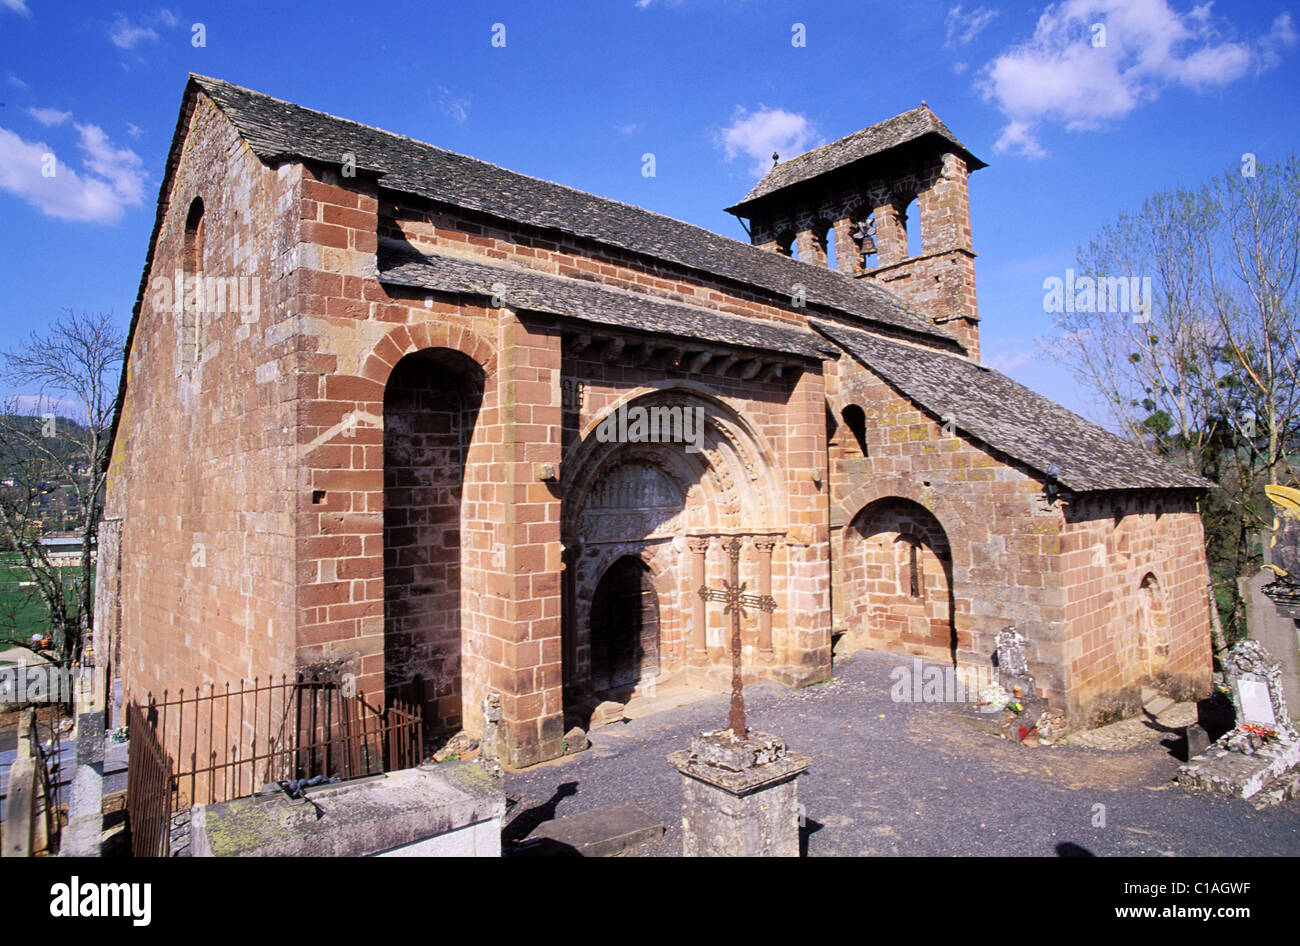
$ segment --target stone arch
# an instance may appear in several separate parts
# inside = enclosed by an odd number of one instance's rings
[[[562,465],[562,482],[566,503],[562,531],[567,539],[579,539],[575,519],[591,490],[611,463],[621,462],[621,457],[637,455],[670,471],[683,483],[687,494],[692,483],[699,485],[700,495],[716,503],[714,510],[722,516],[725,526],[766,531],[784,531],[788,522],[785,482],[776,463],[773,452],[754,425],[714,394],[687,384],[673,383],[631,393],[610,405],[605,412],[583,426],[579,442]],[[704,422],[702,449],[695,453],[676,444],[652,443],[622,444],[602,441],[598,430],[610,416],[634,408],[677,408],[698,410]]]
[[[885,475],[872,478],[864,478],[843,497],[833,501],[839,518],[846,523],[851,522],[866,506],[885,499],[905,500],[923,507],[941,523],[952,549],[968,548],[971,539],[959,506],[937,491],[931,492],[915,476]],[[838,550],[843,554],[843,542]]]
[[[1170,618],[1167,599],[1162,582],[1154,569],[1139,570],[1141,575],[1136,588],[1136,615],[1137,639],[1136,658],[1133,664],[1135,674],[1148,681],[1158,683],[1167,675],[1171,639]]]
[[[464,590],[475,582],[466,573],[467,548],[463,509],[473,452],[482,452],[476,438],[488,380],[480,364],[466,353],[450,348],[426,348],[403,354],[388,373],[382,403],[383,485],[383,646],[384,690],[387,700],[401,699],[422,706],[427,736],[434,739],[456,732],[465,725],[466,630]]]
[[[950,537],[934,513],[917,502],[891,495],[867,504],[851,519],[842,536],[843,584],[847,628],[857,645],[890,651],[899,651],[956,664],[958,650],[953,583],[953,558]]]
[[[357,374],[362,378],[384,385],[396,364],[406,355],[429,349],[446,349],[459,352],[473,360],[480,368],[488,379],[494,378],[496,373],[497,354],[492,344],[481,336],[458,326],[421,321],[406,325],[396,326],[384,334],[362,361]]]
[[[729,532],[781,532],[787,525],[786,493],[769,449],[749,422],[716,397],[686,385],[671,384],[629,394],[586,425],[562,466],[562,533],[566,549],[563,656],[565,665],[566,698],[572,706],[592,690],[589,670],[591,609],[597,583],[613,561],[631,555],[640,558],[649,569],[663,607],[661,669],[668,674],[685,665],[687,616],[691,613],[689,563],[683,542],[688,534]],[[633,417],[631,411],[674,408],[699,412],[691,424],[699,423],[698,451],[674,442],[619,442],[608,440],[606,423]]]

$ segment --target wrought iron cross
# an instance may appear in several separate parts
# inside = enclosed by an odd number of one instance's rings
[[[744,739],[747,732],[743,694],[743,683],[741,657],[741,619],[745,614],[745,608],[755,608],[771,613],[776,607],[774,598],[769,595],[762,596],[744,593],[745,585],[739,581],[739,561],[742,545],[738,537],[734,537],[725,545],[729,559],[729,580],[725,581],[723,589],[713,589],[704,584],[697,590],[700,597],[706,601],[722,601],[727,603],[723,613],[730,613],[732,617],[731,651],[732,661],[732,685],[729,726],[737,738]]]

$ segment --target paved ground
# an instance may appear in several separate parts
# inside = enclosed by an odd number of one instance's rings
[[[806,848],[809,856],[864,855],[1105,856],[1300,855],[1300,801],[1260,812],[1241,800],[1190,794],[1170,782],[1180,761],[1170,751],[1171,738],[1153,730],[1150,739],[1133,748],[1115,751],[1066,745],[1028,749],[980,731],[967,704],[898,704],[890,700],[890,670],[911,658],[863,652],[837,662],[833,681],[797,692],[766,683],[746,689],[750,727],[781,735],[793,751],[813,757],[812,767],[799,783],[800,798],[807,810]],[[680,775],[665,762],[666,753],[687,746],[692,732],[725,726],[727,697],[713,695],[702,701],[593,732],[591,749],[576,756],[506,777],[508,841],[524,839],[541,821],[617,802],[631,802],[662,819],[668,830],[662,840],[632,852],[653,857],[680,854]],[[1093,827],[1099,804],[1104,806],[1105,827]]]

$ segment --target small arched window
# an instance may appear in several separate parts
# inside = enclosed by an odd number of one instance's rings
[[[202,272],[204,225],[204,203],[200,197],[195,197],[190,206],[186,218],[182,254],[184,286],[178,288],[182,295],[181,328],[181,361],[183,367],[190,367],[197,363],[201,354],[203,329],[202,314],[204,295]]]
[[[901,533],[896,540],[900,551],[900,590],[907,596],[914,599],[923,599],[924,587],[921,559],[921,542],[915,535],[908,533]]]
[[[855,404],[849,404],[842,412],[842,417],[846,425],[852,433],[860,449],[862,456],[868,456],[868,445],[866,437],[866,421],[864,409]]]
[[[793,230],[785,230],[780,233],[777,238],[777,252],[785,256],[792,258],[797,258],[797,244],[796,235]]]
[[[912,195],[899,200],[897,207],[897,220],[904,239],[907,259],[919,256],[923,253],[923,236],[918,203]]]

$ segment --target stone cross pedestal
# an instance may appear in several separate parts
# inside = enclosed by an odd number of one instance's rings
[[[729,728],[693,737],[690,749],[671,753],[667,759],[683,776],[683,855],[690,857],[728,856],[732,857],[799,856],[799,809],[796,780],[809,766],[810,758],[788,752],[782,739],[752,730],[744,739],[737,738]]]

